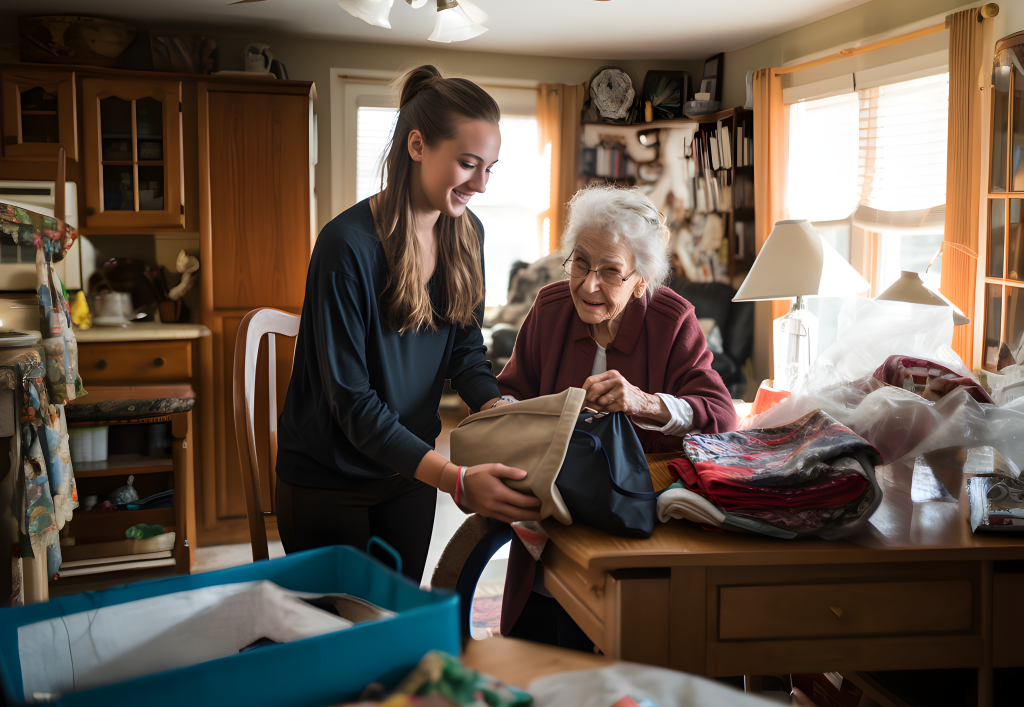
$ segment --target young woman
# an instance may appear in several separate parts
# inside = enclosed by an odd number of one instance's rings
[[[401,94],[399,115],[385,161],[387,184],[380,193],[340,214],[321,231],[311,258],[293,369],[279,429],[277,504],[279,529],[287,553],[337,543],[364,548],[369,536],[379,535],[402,554],[404,573],[418,581],[422,575],[432,530],[437,488],[453,494],[459,484],[462,503],[479,513],[505,521],[539,519],[539,500],[511,490],[501,479],[522,479],[527,472],[494,463],[460,469],[432,449],[442,425],[436,412],[446,378],[474,412],[504,403],[486,357],[479,326],[483,312],[483,226],[466,207],[473,195],[484,192],[500,148],[499,109],[489,94],[468,80],[443,78],[432,65],[408,73]]]

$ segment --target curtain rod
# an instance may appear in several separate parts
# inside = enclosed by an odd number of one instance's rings
[[[792,66],[773,68],[775,77],[818,66],[908,41],[940,32],[946,30],[946,24],[943,22],[912,32],[882,40],[860,47],[854,47],[843,49],[834,54]],[[999,11],[998,4],[991,3],[979,8],[978,20],[987,19],[997,16]]]

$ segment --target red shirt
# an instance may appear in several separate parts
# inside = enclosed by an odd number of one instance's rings
[[[729,394],[718,373],[711,369],[712,354],[708,349],[692,305],[669,288],[661,287],[653,297],[633,298],[627,306],[615,339],[607,349],[607,370],[617,370],[631,383],[647,393],[665,393],[684,399],[693,410],[694,432],[717,433],[735,430],[737,417]],[[581,387],[592,372],[597,346],[588,326],[578,315],[570,294],[568,280],[547,285],[541,290],[518,335],[511,359],[497,378],[501,392],[521,400],[560,392],[569,387]],[[635,427],[646,453],[677,451],[682,449],[682,439]]]

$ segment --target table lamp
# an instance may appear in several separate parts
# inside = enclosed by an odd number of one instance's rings
[[[773,322],[774,389],[792,391],[800,377],[807,372],[817,353],[818,318],[804,308],[803,297],[814,296],[842,297],[866,291],[871,286],[843,257],[816,232],[808,220],[786,220],[777,222],[732,301],[754,301],[796,298],[789,312]]]
[[[959,308],[941,294],[930,289],[926,286],[918,273],[903,270],[899,279],[883,292],[874,298],[874,300],[903,302],[933,306],[949,306],[953,311],[954,326],[968,324],[970,321]]]

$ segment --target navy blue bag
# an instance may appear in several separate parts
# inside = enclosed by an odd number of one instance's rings
[[[661,492],[654,492],[649,469],[642,446],[627,416],[621,412],[609,413],[584,412],[579,415],[555,484],[573,520],[614,535],[633,538],[647,538],[652,534],[656,520],[656,501]]]

